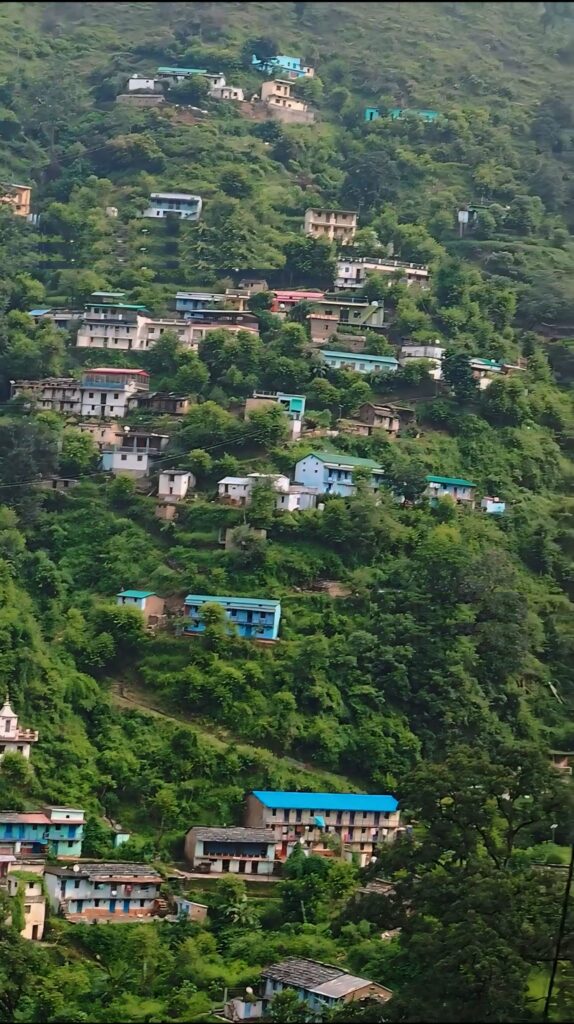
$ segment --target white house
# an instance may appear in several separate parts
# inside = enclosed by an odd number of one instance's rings
[[[128,92],[153,92],[158,91],[160,84],[159,79],[153,78],[144,78],[136,74],[129,78],[128,83]]]
[[[217,89],[221,89],[226,86],[226,81],[225,76],[221,73],[211,74],[213,73],[207,73],[201,76],[207,80],[209,88],[209,95],[213,95],[213,90]]]
[[[184,321],[165,318],[159,319],[138,315],[128,321],[111,315],[86,315],[77,333],[76,340],[76,348],[101,348],[116,351],[148,351],[167,332],[175,333],[182,345],[194,351],[197,347],[192,324]]]
[[[0,759],[7,753],[18,753],[23,757],[29,760],[31,745],[38,741],[38,731],[30,729],[24,729],[19,726],[18,719],[10,704],[9,696],[6,696],[5,702],[0,711]]]
[[[260,483],[271,483],[275,491],[286,493],[289,489],[290,482],[288,477],[280,474],[269,474],[253,473],[243,477],[225,477],[218,481],[218,497],[226,503],[245,505],[250,503],[253,488]]]
[[[388,258],[372,257],[363,257],[354,259],[339,259],[336,265],[335,288],[342,290],[357,290],[363,287],[369,274],[378,273],[387,276],[399,275],[409,286],[416,283],[421,286],[426,286],[429,278],[429,271],[427,266]]]
[[[149,453],[144,451],[140,452],[136,452],[131,450],[126,451],[118,448],[119,449],[103,450],[101,462],[103,470],[111,472],[115,476],[129,476],[135,478],[143,477],[148,475],[150,466]]]
[[[409,361],[416,360],[425,360],[433,366],[429,371],[431,377],[436,380],[442,379],[442,363],[445,351],[443,347],[439,345],[421,345],[409,344],[401,347],[399,357],[399,361],[400,365],[406,365]]]
[[[195,476],[189,471],[171,469],[160,472],[158,486],[158,497],[176,501],[183,500],[187,494],[189,489],[194,487],[196,482]]]
[[[150,195],[150,205],[141,215],[146,218],[159,218],[172,217],[184,220],[198,221],[201,215],[202,205],[202,197],[186,193],[157,192]]]
[[[226,85],[218,87],[213,87],[210,91],[210,97],[224,101],[234,101],[243,102],[245,98],[243,89],[229,85]]]
[[[365,374],[370,373],[395,373],[399,364],[395,357],[376,355],[363,352],[359,353],[323,349],[319,353],[321,360],[330,367],[335,369],[352,370],[353,372]]]

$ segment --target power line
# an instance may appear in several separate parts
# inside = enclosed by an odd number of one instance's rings
[[[263,437],[259,430],[251,433],[241,434],[201,449],[203,451],[209,452],[226,445],[231,445],[247,439],[257,440]],[[43,479],[49,479],[36,477],[25,481],[16,482],[12,484],[0,484],[0,490],[12,490],[18,488],[27,487],[39,483]],[[171,462],[178,457],[174,453],[161,459],[155,459],[153,463],[154,467],[166,462]],[[78,477],[78,482],[88,480],[102,475],[103,470],[100,470]],[[183,459],[186,456],[178,456]]]

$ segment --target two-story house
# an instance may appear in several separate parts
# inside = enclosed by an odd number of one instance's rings
[[[188,831],[185,841],[185,857],[194,869],[214,873],[228,873],[272,875],[274,867],[276,842],[273,830],[264,828],[232,827],[224,828],[197,826]]]
[[[10,393],[12,398],[20,396],[36,404],[39,409],[70,414],[80,414],[82,406],[82,394],[80,382],[74,378],[61,378],[52,377],[36,380],[19,380],[11,382],[11,388]]]
[[[154,592],[139,590],[127,589],[122,591],[117,594],[117,605],[121,607],[130,607],[135,608],[141,612],[145,619],[146,623],[151,626],[157,625],[163,617],[165,601]]]
[[[325,295],[324,291],[314,290],[274,290],[271,308],[271,312],[279,316],[284,319],[294,306],[298,305],[301,302],[318,302],[324,299]]]
[[[128,411],[130,399],[137,393],[149,391],[149,374],[145,370],[107,367],[99,367],[84,371],[81,378],[81,414],[86,417],[113,418],[124,417]]]
[[[169,442],[169,435],[162,434],[141,430],[130,430],[126,427],[113,445],[103,447],[101,461],[103,470],[111,472],[115,475],[122,475],[137,478],[147,476],[153,459],[159,457]]]
[[[342,258],[338,260],[336,266],[335,287],[339,290],[357,290],[364,287],[368,274],[375,273],[390,277],[399,277],[409,285],[416,284],[423,287],[428,284],[429,270],[427,266],[388,258],[372,257],[361,257],[359,258]]]
[[[282,407],[289,419],[290,423],[291,439],[295,439],[300,436],[304,417],[306,400],[305,396],[280,392],[270,392],[259,390],[254,390],[252,397],[246,399],[245,408],[245,417],[248,418],[251,411],[255,409],[270,407],[276,405]]]
[[[427,483],[427,487],[425,493],[429,498],[431,505],[435,505],[442,498],[447,496],[451,498],[458,504],[466,505],[473,508],[475,501],[475,494],[477,485],[463,478],[453,478],[431,475],[427,475],[426,479]]]
[[[383,430],[393,436],[397,435],[401,426],[401,410],[396,405],[382,405],[369,402],[361,404],[357,413],[357,419],[367,427],[367,436],[370,436],[374,430]]]
[[[315,238],[326,238],[330,241],[344,245],[353,243],[357,228],[358,216],[356,211],[309,208],[305,211],[304,230],[305,234]]]
[[[288,477],[278,474],[269,474],[253,473],[243,477],[226,477],[218,481],[218,493],[221,503],[236,505],[249,505],[252,499],[253,491],[258,484],[269,482],[277,493],[275,506],[278,511],[294,511],[308,509],[316,507],[318,496],[320,492],[317,488],[291,483]]]
[[[72,866],[47,865],[45,869],[45,882],[51,907],[54,912],[60,912],[71,921],[96,921],[100,919],[110,919],[116,921],[131,921],[151,916],[154,908],[154,901],[159,897],[161,878],[157,871],[147,865],[126,863],[80,863]]]
[[[357,858],[361,866],[368,864],[376,848],[382,844],[394,840],[400,824],[400,816],[397,800],[389,794],[370,795],[337,793],[333,794],[310,792],[254,791],[247,798],[245,824],[251,827],[272,828],[278,845],[276,856],[280,861],[286,859],[296,844],[302,842],[313,853],[332,853],[331,839],[346,859]]]
[[[18,184],[6,184],[4,181],[0,186],[0,203],[9,206],[15,216],[26,218],[30,217],[31,203],[31,186],[27,186]]]
[[[141,409],[154,413],[163,414],[171,416],[179,416],[186,415],[191,406],[192,402],[189,396],[181,394],[164,392],[152,392],[148,393],[140,393],[136,395],[130,400],[129,407]]]
[[[354,372],[363,374],[384,373],[396,373],[399,364],[396,357],[375,355],[367,353],[344,352],[323,349],[319,353],[320,359],[328,366],[334,369],[350,370]]]
[[[23,728],[19,726],[18,718],[11,706],[8,694],[0,711],[0,761],[5,753],[18,753],[28,760],[30,756],[31,745],[37,742],[39,734],[37,730]]]
[[[20,903],[23,913],[23,925],[19,933],[24,939],[39,941],[43,936],[45,921],[46,903],[43,885],[42,874],[43,868],[39,866],[33,871],[28,870],[24,871],[14,870],[8,874],[5,884],[9,898]]]
[[[188,193],[166,192],[157,192],[150,195],[150,205],[143,211],[142,216],[146,218],[162,218],[170,217],[182,220],[199,221],[202,209],[202,197]]]
[[[370,486],[375,492],[383,484],[384,472],[378,463],[373,460],[334,452],[314,452],[297,462],[295,469],[295,482],[316,489],[322,494],[335,494],[348,497],[356,492],[356,470],[369,471]]]
[[[199,310],[209,309],[224,303],[225,297],[225,293],[218,293],[199,291],[178,291],[175,296],[176,304],[176,311],[183,315]]]
[[[315,118],[314,112],[310,111],[307,104],[293,95],[291,83],[284,79],[277,79],[270,82],[263,83],[261,90],[261,100],[266,107],[268,114],[277,120],[289,123],[312,123]]]
[[[252,66],[254,70],[267,74],[270,74],[277,70],[286,78],[295,80],[304,77],[313,77],[315,72],[313,67],[304,64],[301,58],[285,55],[278,55],[267,60],[260,60],[256,55],[252,55]]]
[[[435,380],[442,380],[442,365],[445,349],[439,345],[422,345],[408,344],[401,347],[399,355],[399,362],[402,367],[414,360],[423,360],[429,364],[428,371],[430,376]]]
[[[241,637],[263,641],[277,641],[281,614],[280,601],[254,598],[226,597],[207,595],[188,595],[185,600],[184,614],[185,616],[184,633],[192,635],[200,634],[206,629],[203,614],[206,605],[216,605],[224,610],[231,633],[236,632]]]
[[[84,810],[60,806],[46,806],[40,811],[20,812],[0,811],[0,855],[17,858],[30,856],[45,855],[51,851],[58,857],[73,858],[81,856],[84,821]]]
[[[177,502],[183,500],[186,496],[189,490],[195,486],[196,480],[195,476],[190,472],[185,470],[169,469],[159,473],[158,488],[158,497],[169,502]]]

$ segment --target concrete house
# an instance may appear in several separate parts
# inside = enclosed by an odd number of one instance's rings
[[[278,79],[273,81],[264,83],[261,88],[261,101],[265,104],[267,111],[274,119],[288,123],[311,123],[315,121],[315,116],[306,103],[292,95],[292,87],[289,81],[282,79]]]
[[[11,382],[10,398],[21,396],[27,398],[41,409],[70,414],[80,414],[82,405],[82,394],[80,382],[74,378],[60,378],[53,377],[37,380],[20,380]]]
[[[338,260],[336,266],[335,287],[339,290],[358,290],[364,286],[367,276],[372,273],[376,273],[391,277],[400,276],[408,285],[417,284],[424,287],[428,284],[429,270],[426,265],[379,257],[362,257],[358,258],[342,258]]]
[[[476,487],[477,485],[463,478],[451,478],[439,476],[429,475],[426,477],[427,483],[427,487],[425,494],[429,497],[431,504],[435,504],[443,497],[447,496],[451,498],[458,504],[463,504],[474,508]]]
[[[0,204],[8,205],[15,216],[26,218],[30,217],[31,209],[31,186],[16,184],[6,184],[5,182],[0,185]]]
[[[202,208],[202,197],[187,193],[157,192],[150,195],[150,206],[142,213],[142,217],[155,219],[171,217],[183,220],[199,221]]]
[[[353,243],[357,228],[358,215],[356,211],[345,211],[330,209],[318,209],[310,208],[305,211],[304,228],[305,234],[316,238],[321,237],[344,245]]]
[[[276,856],[280,861],[286,859],[296,844],[301,843],[314,853],[333,855],[327,837],[331,837],[344,857],[349,860],[356,856],[361,866],[368,864],[376,848],[380,845],[394,840],[400,825],[400,817],[397,800],[389,795],[371,795],[340,793],[331,794],[311,792],[253,791],[247,798],[245,824],[251,827],[272,828],[278,845]]]
[[[153,93],[161,90],[162,84],[158,78],[145,78],[136,74],[128,78],[128,92],[149,92]]]
[[[194,870],[205,871],[211,873],[231,873],[269,875],[273,874],[275,855],[275,839],[273,830],[264,828],[233,827],[225,828],[200,827],[194,827],[187,833],[185,841],[185,857]]]
[[[442,363],[445,351],[443,347],[439,345],[422,345],[408,344],[401,347],[399,355],[399,362],[402,366],[406,365],[413,360],[424,360],[431,364],[429,371],[430,376],[436,380],[442,380]]]
[[[56,806],[46,806],[40,811],[22,812],[0,811],[0,861],[7,857],[9,862],[14,859],[40,855],[44,857],[50,850],[58,857],[73,858],[81,856],[84,821],[84,811],[76,808]]]
[[[224,477],[218,483],[218,494],[221,501],[228,504],[246,505],[250,503],[253,490],[258,484],[271,484],[276,491],[288,492],[290,482],[288,477],[280,474],[269,474],[253,473],[242,477]]]
[[[158,497],[167,499],[171,501],[180,501],[185,498],[190,488],[193,489],[196,482],[196,478],[190,471],[171,469],[160,472],[158,484]]]
[[[258,640],[275,641],[278,637],[281,614],[281,606],[279,601],[253,598],[225,597],[209,595],[188,595],[185,600],[184,614],[185,622],[183,629],[186,634],[194,635],[202,633],[205,629],[202,613],[205,606],[212,603],[223,609],[230,624],[230,632],[236,631],[240,637]]]
[[[506,510],[506,502],[497,497],[484,496],[481,500],[480,505],[481,509],[487,514],[499,516],[504,514]]]
[[[18,718],[11,706],[8,694],[0,711],[0,761],[5,753],[19,753],[23,758],[30,759],[31,745],[38,741],[39,734],[37,730],[23,728],[19,726]]]
[[[11,899],[22,901],[24,917],[24,925],[19,935],[28,940],[40,941],[43,936],[45,922],[46,906],[42,877],[42,868],[37,868],[38,873],[13,871],[7,876],[6,885],[8,895]]]
[[[51,908],[72,921],[102,921],[127,922],[149,917],[153,914],[154,902],[160,894],[161,876],[147,865],[123,863],[82,863],[71,866],[47,865],[45,871],[45,882]]]
[[[192,311],[207,309],[223,304],[226,296],[222,293],[217,293],[197,291],[178,291],[175,296],[176,302],[176,311],[184,315]]]
[[[109,367],[100,367],[84,371],[80,382],[81,396],[81,414],[86,417],[111,418],[120,418],[125,416],[128,410],[130,400],[136,393],[149,391],[149,375],[146,371],[138,369],[121,369]]]
[[[267,74],[271,74],[278,69],[285,78],[295,80],[302,77],[313,77],[315,73],[314,68],[303,63],[300,57],[296,57],[285,55],[278,55],[266,61],[261,61],[254,54],[252,57],[252,69]]]
[[[305,396],[279,392],[271,392],[256,390],[251,397],[246,400],[245,407],[245,419],[249,418],[249,414],[252,410],[271,406],[277,404],[281,406],[290,420],[291,440],[300,437],[306,402]]]
[[[180,67],[166,67],[162,66],[157,68],[157,74],[160,81],[168,85],[174,85],[182,82],[191,77],[196,75],[203,76],[207,75],[207,69],[188,68]]]
[[[371,373],[395,373],[398,367],[398,361],[395,357],[375,355],[367,353],[344,352],[322,349],[319,354],[321,360],[334,369],[350,370],[354,372],[364,374]]]
[[[123,590],[117,594],[117,605],[123,607],[132,607],[137,609],[142,612],[147,625],[153,626],[157,626],[163,616],[165,601],[154,592],[139,590]]]
[[[314,452],[297,462],[295,469],[295,481],[308,487],[316,489],[322,494],[334,494],[342,496],[349,496],[355,493],[356,485],[354,474],[357,469],[370,471],[370,486],[376,492],[382,484],[384,479],[384,470],[373,460],[332,452]]]
[[[285,318],[292,308],[301,302],[314,302],[321,301],[325,296],[324,292],[317,290],[274,290],[273,295],[273,300],[270,311],[284,318]]]
[[[154,458],[158,457],[168,444],[170,436],[141,430],[132,430],[126,429],[118,435],[118,441],[112,446],[102,448],[101,464],[104,471],[108,471],[115,475],[129,476],[135,479],[147,476]]]
[[[245,99],[244,89],[230,85],[224,84],[225,85],[212,87],[209,94],[213,98],[222,101],[230,101],[243,102]]]

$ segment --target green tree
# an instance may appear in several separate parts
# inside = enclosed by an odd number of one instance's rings
[[[469,357],[465,353],[447,352],[444,358],[442,367],[444,380],[451,388],[457,403],[464,404],[472,400],[477,395],[477,387],[469,363]]]

